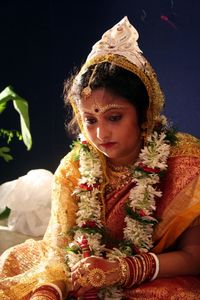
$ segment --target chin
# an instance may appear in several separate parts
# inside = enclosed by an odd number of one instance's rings
[[[103,152],[104,155],[108,158],[113,160],[117,160],[118,158],[119,157],[113,154]]]

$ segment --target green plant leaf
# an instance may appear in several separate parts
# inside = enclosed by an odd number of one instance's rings
[[[8,162],[9,161],[13,159],[12,155],[8,152],[10,152],[10,148],[6,147],[0,147],[0,157],[1,157],[6,161]]]
[[[2,112],[5,108],[8,101],[12,100],[15,110],[19,113],[22,136],[25,146],[26,144],[27,150],[30,150],[32,145],[32,139],[30,131],[30,127],[28,109],[28,105],[27,101],[15,93],[11,86],[7,86],[0,94],[0,112]]]
[[[21,129],[22,133],[23,140],[25,144],[26,145],[28,150],[30,150],[32,145],[32,140],[30,132],[30,125],[28,115],[28,103],[25,101],[19,100],[19,99],[13,101],[14,107],[19,114],[20,116]]]
[[[11,210],[7,207],[1,212],[0,210],[0,220],[2,220],[8,218],[9,215]]]
[[[16,130],[9,130],[2,128],[0,128],[0,137],[5,138],[3,139],[7,139],[7,144],[9,144],[13,139],[15,136],[18,140],[22,140],[22,136],[21,133]]]
[[[0,106],[0,113],[1,113],[5,110],[6,106],[6,103],[1,103]]]

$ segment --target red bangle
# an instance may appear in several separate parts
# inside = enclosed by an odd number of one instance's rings
[[[61,300],[60,294],[59,293],[53,286],[49,285],[43,285],[39,287],[34,291],[32,296],[31,299],[34,299],[34,297],[39,296],[44,296],[49,300]]]
[[[132,257],[126,257],[123,259],[127,262],[129,274],[126,279],[122,285],[122,287],[129,288],[140,284],[143,282],[148,281],[154,279],[156,273],[157,276],[157,269],[158,269],[155,257],[149,253],[144,253],[142,254],[136,255]]]

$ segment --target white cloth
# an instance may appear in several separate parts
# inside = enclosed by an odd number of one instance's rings
[[[51,188],[53,177],[53,175],[50,171],[43,169],[30,170],[26,175],[25,175],[15,180],[7,182],[1,185],[0,186],[0,207],[7,207],[11,209],[11,212],[8,219],[8,226],[11,231],[16,231],[27,235],[36,236],[34,237],[41,236],[44,234],[48,224],[50,216],[51,204]]]

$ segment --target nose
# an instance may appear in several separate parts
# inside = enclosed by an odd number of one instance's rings
[[[97,138],[101,141],[105,142],[109,140],[111,136],[111,133],[107,125],[106,127],[104,124],[99,124],[96,130],[96,132]]]

